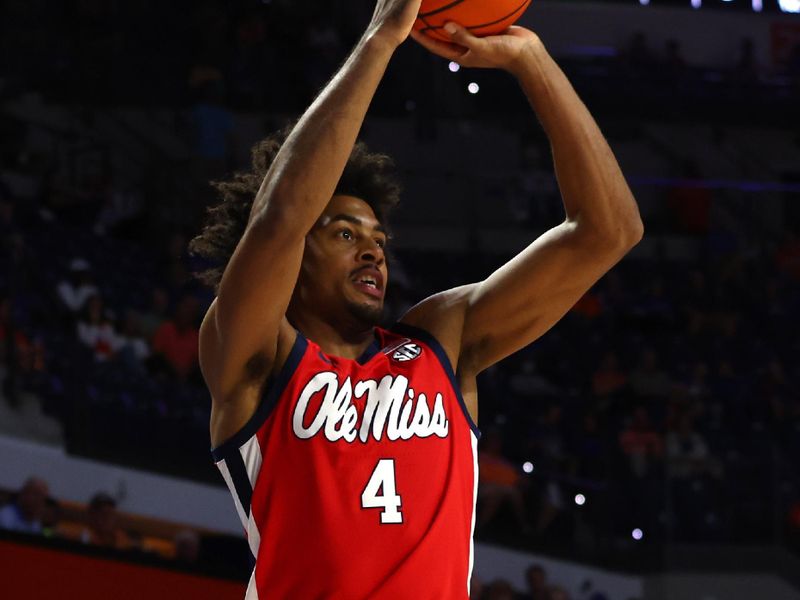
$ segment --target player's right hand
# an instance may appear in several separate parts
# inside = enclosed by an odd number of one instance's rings
[[[406,40],[413,27],[420,9],[422,0],[377,0],[373,16],[367,31],[388,40],[398,46]]]
[[[544,49],[537,34],[523,27],[511,26],[502,34],[483,37],[476,37],[467,29],[456,23],[448,23],[445,28],[453,43],[442,42],[418,31],[410,32],[413,39],[438,56],[454,61],[465,67],[486,68],[498,68],[506,70],[516,75],[525,66],[525,60],[533,51]]]

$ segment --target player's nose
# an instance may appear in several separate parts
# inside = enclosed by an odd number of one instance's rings
[[[371,241],[362,246],[359,257],[361,261],[377,263],[379,265],[383,263],[385,259],[383,248],[375,241]]]

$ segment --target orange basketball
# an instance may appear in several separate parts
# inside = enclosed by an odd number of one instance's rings
[[[454,21],[469,29],[473,35],[481,37],[501,33],[518,20],[530,4],[531,0],[423,0],[414,28],[432,37],[447,41],[452,41],[443,29],[444,25],[449,21]]]

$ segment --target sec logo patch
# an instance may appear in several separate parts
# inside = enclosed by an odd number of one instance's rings
[[[405,343],[393,352],[392,357],[395,360],[399,362],[409,362],[419,357],[422,353],[422,348],[418,345],[414,343]]]

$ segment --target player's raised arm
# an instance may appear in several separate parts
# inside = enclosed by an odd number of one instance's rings
[[[459,26],[449,26],[453,44],[440,43],[414,32],[413,38],[435,53],[466,66],[505,69],[518,79],[551,142],[557,176],[566,212],[566,220],[538,238],[525,250],[482,282],[454,291],[443,305],[462,314],[450,322],[459,323],[461,331],[442,334],[458,338],[459,371],[475,374],[535,340],[549,329],[609,270],[643,237],[643,226],[636,203],[613,154],[597,125],[563,73],[534,33],[522,27],[511,27],[504,35],[478,38]]]
[[[408,36],[419,8],[420,0],[378,0],[373,17],[363,36],[342,67],[300,119],[277,154],[253,202],[247,227],[224,271],[216,298],[204,320],[201,332],[201,365],[216,406],[236,399],[244,381],[262,378],[271,371],[278,351],[280,332],[288,329],[285,314],[297,280],[304,249],[304,239],[331,199],[351,152],[369,105],[394,51]]]

